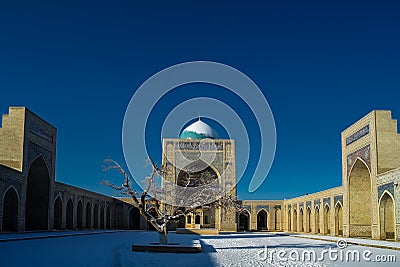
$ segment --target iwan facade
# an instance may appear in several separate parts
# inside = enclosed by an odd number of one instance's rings
[[[400,140],[397,128],[397,121],[392,119],[390,111],[374,110],[342,132],[342,186],[315,193],[286,200],[238,200],[245,207],[245,211],[239,214],[232,210],[224,211],[219,208],[211,209],[201,209],[189,215],[176,226],[190,228],[215,228],[221,231],[282,231],[379,239],[400,240]],[[10,107],[9,114],[4,115],[0,132],[0,224],[2,232],[33,230],[102,228],[124,228],[147,229],[148,225],[138,214],[133,207],[116,199],[56,182],[54,178],[55,170],[55,157],[56,129],[25,108]],[[163,165],[166,166],[165,180],[178,185],[185,183],[196,186],[196,179],[203,177],[219,183],[222,188],[236,199],[236,157],[235,140],[219,139],[218,135],[210,126],[199,120],[184,130],[179,138],[168,138],[163,140]],[[191,159],[186,163],[181,161],[184,158]]]

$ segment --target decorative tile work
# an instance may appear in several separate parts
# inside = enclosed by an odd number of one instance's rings
[[[274,208],[277,209],[281,209],[281,205],[275,205]]]
[[[265,205],[257,205],[257,213],[262,209],[264,209],[269,212],[269,206]]]
[[[288,205],[288,210],[291,210],[291,204]]]
[[[323,199],[323,207],[324,205],[324,208],[327,203],[330,208],[331,206],[331,198],[329,197],[327,197]]]
[[[311,201],[307,201],[306,204],[306,208],[311,208],[312,204],[312,202]]]
[[[299,209],[302,208],[304,208],[304,203],[300,203],[299,205]]]
[[[351,168],[355,161],[358,157],[364,160],[367,164],[370,169],[371,169],[370,149],[370,145],[367,145],[367,146],[359,150],[354,152],[351,154],[347,156],[347,174],[349,174]]]
[[[394,182],[392,182],[378,186],[378,202],[384,192],[386,190],[392,194],[393,197],[394,195]]]
[[[346,138],[346,146],[347,146],[363,137],[368,134],[369,134],[370,130],[369,129],[369,125],[367,125],[355,133],[350,136]]]
[[[334,205],[335,203],[335,206],[338,201],[343,207],[343,195],[336,195],[338,196],[334,196]]]

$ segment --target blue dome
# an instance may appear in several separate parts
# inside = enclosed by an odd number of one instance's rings
[[[193,123],[184,129],[181,134],[179,138],[184,139],[202,139],[206,138],[217,139],[219,138],[219,136],[215,130],[207,124],[202,121],[199,118],[199,120]]]

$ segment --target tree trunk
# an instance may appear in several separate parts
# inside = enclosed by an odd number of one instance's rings
[[[162,245],[168,245],[168,235],[166,231],[162,232],[158,232],[159,236],[159,244]]]

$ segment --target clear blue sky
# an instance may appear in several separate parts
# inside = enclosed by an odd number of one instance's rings
[[[259,190],[251,194],[247,194],[249,179],[244,177],[238,187],[240,199],[276,199],[287,198],[341,185],[341,173],[340,132],[373,109],[392,109],[394,118],[400,119],[400,3],[396,1],[253,1],[172,1],[89,1],[1,1],[0,9],[0,113],[6,113],[10,105],[26,106],[58,128],[57,165],[56,180],[108,194],[113,193],[97,183],[107,176],[101,170],[102,158],[110,156],[122,162],[121,130],[125,109],[136,88],[153,74],[169,66],[188,61],[199,60],[217,61],[235,67],[249,76],[262,90],[275,116],[278,140],[275,161],[267,179]],[[161,157],[158,138],[150,149],[153,157]],[[168,111],[168,105],[158,107],[162,113]],[[208,93],[205,87],[201,93]]]

